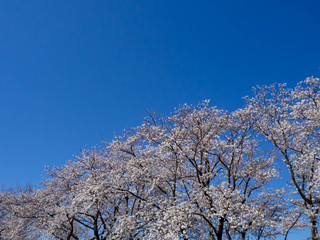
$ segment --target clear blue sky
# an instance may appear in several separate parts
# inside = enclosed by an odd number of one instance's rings
[[[109,142],[115,133],[121,133],[123,129],[139,125],[146,109],[166,114],[182,103],[196,104],[204,99],[211,99],[212,105],[231,110],[244,105],[241,97],[251,94],[251,86],[276,82],[286,82],[292,86],[310,76],[320,76],[320,1],[223,1],[88,1],[48,1],[19,1],[11,0],[0,2],[0,154],[1,158],[0,183],[8,186],[23,185],[27,182],[36,183],[41,179],[45,165],[62,165],[82,148],[99,144],[102,138]]]

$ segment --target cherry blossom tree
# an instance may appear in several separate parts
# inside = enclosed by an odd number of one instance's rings
[[[281,203],[277,199],[280,191],[273,193],[265,188],[266,184],[278,175],[273,164],[273,155],[261,154],[255,136],[250,109],[240,110],[230,114],[209,106],[207,101],[195,107],[185,105],[178,109],[174,115],[168,118],[159,118],[151,114],[146,124],[138,128],[122,145],[117,141],[119,148],[130,160],[131,174],[141,177],[151,185],[150,201],[159,208],[157,212],[159,221],[153,223],[164,237],[167,233],[170,240],[174,236],[185,239],[216,239],[231,238],[236,235],[244,239],[250,235],[258,234],[258,229],[268,226],[273,226],[268,236],[280,233],[276,226],[278,221]],[[266,231],[259,236],[266,236]],[[156,234],[156,230],[150,232]]]
[[[313,240],[318,239],[318,225],[320,198],[319,151],[319,128],[320,112],[319,79],[309,78],[293,89],[286,89],[284,85],[276,85],[256,88],[254,99],[248,99],[247,106],[232,112],[228,112],[209,105],[209,101],[204,101],[196,106],[183,105],[167,118],[150,112],[142,125],[125,132],[122,136],[118,136],[111,142],[99,147],[81,151],[79,155],[61,167],[56,167],[47,170],[47,177],[39,186],[0,191],[0,239],[87,239],[106,240],[125,239],[129,240],[144,239],[182,240],[202,239],[220,240],[273,239],[282,235],[286,240],[290,230],[306,227],[306,217],[309,223]],[[292,188],[279,188],[273,181],[280,181],[278,155],[264,143],[263,135],[280,153],[290,174]],[[297,193],[291,194],[292,189]]]
[[[285,84],[281,84],[269,86],[259,87],[255,89],[255,97],[249,100],[249,106],[253,108],[260,117],[259,121],[256,122],[256,128],[278,149],[281,154],[290,174],[291,182],[299,197],[300,201],[296,206],[302,208],[304,212],[308,217],[310,224],[312,239],[319,239],[318,227],[320,200],[319,196],[320,194],[320,158],[319,153],[320,147],[319,143],[320,105],[319,78],[308,78],[299,84],[294,89],[286,88]]]
[[[100,152],[94,151],[83,151],[81,155],[74,162],[70,162],[62,168],[53,169],[49,173],[52,178],[44,183],[50,199],[54,199],[50,212],[53,218],[48,221],[51,225],[47,229],[47,234],[65,239],[64,234],[68,233],[68,239],[134,239],[143,236],[144,228],[144,223],[140,221],[140,216],[138,212],[142,207],[140,191],[138,183],[131,181],[131,177],[119,157],[109,152],[111,151]],[[133,187],[139,194],[133,194]]]

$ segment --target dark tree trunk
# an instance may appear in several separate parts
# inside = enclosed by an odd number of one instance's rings
[[[219,226],[217,234],[217,240],[222,240],[223,238],[223,232],[224,222],[224,218],[220,218],[219,222]]]
[[[317,223],[316,219],[312,218],[311,220],[310,218],[311,228],[311,239],[314,240],[320,240],[318,233]]]

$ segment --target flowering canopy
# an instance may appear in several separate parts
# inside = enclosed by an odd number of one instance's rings
[[[273,239],[280,234],[286,238],[290,229],[310,226],[312,239],[318,239],[318,222],[320,202],[319,147],[320,106],[319,79],[309,78],[293,89],[287,89],[283,84],[256,88],[254,97],[247,100],[247,106],[230,113],[209,105],[209,101],[204,101],[197,106],[182,105],[167,118],[150,112],[143,124],[117,137],[110,143],[104,143],[103,147],[82,151],[80,155],[62,167],[47,170],[48,178],[42,182],[41,186],[24,189],[1,191],[0,196],[0,239],[95,239],[99,240],[116,239],[213,239]],[[291,187],[286,189],[281,188],[274,182],[282,177],[278,172],[279,156],[289,168]],[[275,149],[268,147],[264,140],[271,142]]]

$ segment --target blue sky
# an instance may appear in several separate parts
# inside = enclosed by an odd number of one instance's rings
[[[285,82],[292,86],[310,76],[320,76],[320,28],[319,1],[164,1],[43,1],[11,1],[0,2],[0,152],[1,156],[0,183],[6,186],[23,185],[28,182],[38,183],[43,176],[44,166],[62,165],[82,148],[99,144],[101,140],[110,141],[115,133],[121,133],[123,129],[139,125],[147,109],[168,115],[180,103],[196,104],[204,99],[211,99],[211,104],[230,110],[243,106],[242,96],[250,95],[252,86],[277,82]]]
[[[243,106],[242,96],[250,95],[252,86],[277,82],[286,82],[290,87],[309,76],[320,76],[320,26],[320,1],[221,1],[88,1],[51,1],[47,0],[21,1],[10,0],[0,2],[0,152],[1,158],[0,183],[8,187],[29,183],[38,183],[44,175],[44,166],[62,165],[82,148],[99,144],[101,140],[110,141],[115,134],[141,123],[147,109],[168,115],[179,104],[196,104],[204,99],[211,99],[212,105],[231,110]]]
[[[13,1],[0,2],[0,151],[1,157],[0,182],[8,186],[39,181],[45,165],[61,165],[86,146],[96,145],[103,139],[109,142],[115,133],[120,133],[125,129],[140,124],[147,108],[167,115],[181,103],[196,104],[204,99],[211,99],[211,104],[231,110],[243,105],[242,96],[250,95],[252,86],[277,82],[286,82],[291,86],[311,75],[320,76],[320,28],[319,1],[196,1]]]

